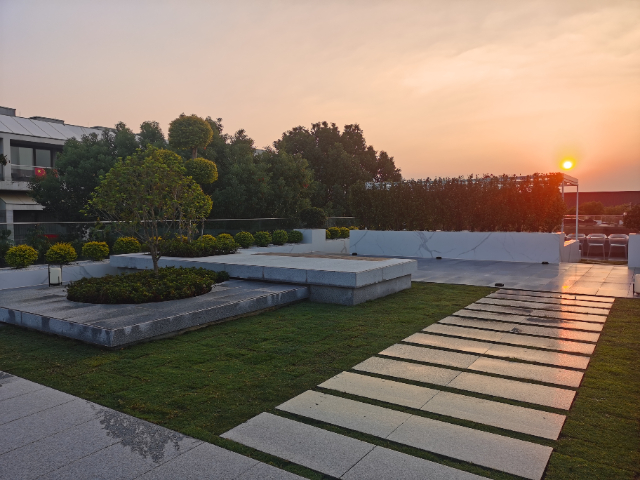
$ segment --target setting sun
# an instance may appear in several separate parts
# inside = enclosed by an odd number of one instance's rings
[[[566,170],[573,168],[574,164],[572,160],[566,160],[562,162],[562,168]]]

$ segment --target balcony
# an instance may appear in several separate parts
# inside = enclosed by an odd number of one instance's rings
[[[11,166],[11,181],[16,182],[28,182],[32,177],[37,176],[44,176],[49,169],[44,167],[25,166],[15,165],[15,164]]]

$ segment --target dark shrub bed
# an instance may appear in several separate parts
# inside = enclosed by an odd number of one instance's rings
[[[152,270],[147,270],[129,274],[115,275],[109,275],[99,278],[84,278],[78,281],[70,283],[67,290],[67,297],[70,301],[98,304],[132,304],[167,301],[198,296],[210,292],[214,283],[219,283],[229,279],[228,272],[215,272],[201,268],[185,268],[166,267],[160,268],[157,277]]]

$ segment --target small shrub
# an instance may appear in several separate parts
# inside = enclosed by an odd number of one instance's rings
[[[9,248],[5,256],[5,261],[10,267],[19,268],[24,268],[36,262],[38,258],[38,254],[37,250],[30,246],[26,245],[20,245]]]
[[[333,239],[337,239],[341,237],[341,233],[340,228],[336,227],[332,227],[327,230],[329,234],[329,237],[327,238]]]
[[[217,246],[217,241],[215,237],[211,235],[203,235],[197,239],[195,243],[198,244],[203,253],[207,256],[215,255]]]
[[[11,230],[0,230],[0,265],[2,265],[6,262],[4,260],[7,252],[12,246],[12,241],[10,240]]]
[[[351,226],[347,228],[350,230],[359,230],[359,228],[355,226]]]
[[[174,257],[195,257],[206,256],[202,249],[202,245],[196,242],[189,243],[177,238],[167,240],[162,240],[159,245],[159,251],[161,256]]]
[[[302,232],[295,230],[291,230],[293,231],[288,232],[288,241],[291,243],[298,243],[302,242],[303,238],[303,236]]]
[[[82,256],[89,258],[95,261],[100,261],[106,258],[109,254],[109,250],[108,246],[106,242],[100,242],[94,241],[85,243],[82,248]]]
[[[137,253],[141,251],[141,244],[136,238],[132,237],[119,237],[114,243],[113,250],[113,254],[117,255],[122,254]]]
[[[350,232],[349,228],[343,227],[339,227],[339,233],[340,231],[339,238],[349,238],[350,234]]]
[[[327,218],[326,213],[322,209],[315,207],[311,207],[309,208],[303,209],[300,213],[301,222],[304,228],[324,228],[326,224]]]
[[[216,250],[218,254],[231,254],[236,252],[240,248],[240,244],[238,244],[230,234],[220,234],[216,239],[217,247],[216,245]]]
[[[272,239],[270,234],[269,233],[269,232],[264,231],[260,231],[255,234],[254,237],[256,245],[260,246],[261,247],[265,247],[272,243]]]
[[[51,264],[67,264],[77,259],[77,252],[70,243],[56,243],[48,249],[45,255],[46,261]]]
[[[186,268],[164,267],[159,269],[157,276],[152,270],[120,275],[109,275],[97,278],[85,278],[69,284],[67,291],[67,297],[70,301],[98,304],[133,304],[173,300],[192,297],[208,293],[212,289],[212,284],[228,280],[229,276],[226,272],[215,272],[202,268]]]
[[[277,230],[273,232],[272,237],[272,243],[275,245],[284,245],[288,240],[288,235],[286,231],[282,230]]]
[[[331,233],[327,228],[325,231],[326,235],[325,236],[326,239],[331,239]]]
[[[254,237],[248,232],[243,231],[238,233],[237,233],[234,238],[237,243],[243,248],[248,248],[254,244]]]

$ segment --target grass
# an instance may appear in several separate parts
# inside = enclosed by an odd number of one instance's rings
[[[325,478],[317,473],[220,438],[220,434],[264,411],[274,412],[274,407],[429,325],[492,291],[483,287],[414,283],[410,290],[354,307],[344,307],[303,302],[281,309],[212,326],[173,337],[114,351],[104,350],[77,342],[9,326],[0,329],[0,369],[273,464],[309,478]],[[569,413],[561,438],[556,442],[522,438],[554,446],[554,451],[545,476],[545,480],[586,479],[623,479],[636,480],[640,478],[640,372],[638,366],[640,355],[640,301],[618,299],[615,303],[574,405]],[[515,479],[510,475],[487,470],[355,432],[304,419],[308,423],[421,457],[437,461],[495,479]]]

